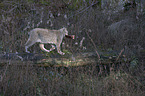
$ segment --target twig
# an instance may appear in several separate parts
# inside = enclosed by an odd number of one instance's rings
[[[6,68],[3,74],[2,76],[1,74],[1,78],[0,82],[2,82],[4,77],[5,77],[8,67],[8,66],[10,62],[10,60],[8,64],[7,62]]]
[[[97,55],[99,60],[100,60],[100,56],[98,52],[95,44],[91,37],[89,35],[87,31],[86,33],[87,35],[91,41],[95,49],[95,51]]]
[[[89,6],[84,9],[79,10],[77,13],[72,16],[68,17],[70,18],[79,14],[82,13],[87,10],[91,7],[99,2],[100,1],[95,1],[97,2],[93,3]],[[93,2],[94,2],[94,1],[93,0]]]
[[[123,48],[116,59],[116,63],[119,59],[119,58],[123,52],[124,50],[124,48]]]
[[[101,63],[100,56],[97,50],[97,48],[93,40],[89,35],[87,31],[86,33],[87,35],[91,41],[95,49],[96,54],[97,54],[100,65],[99,64],[100,68],[99,66],[100,69],[99,74],[102,74],[102,70],[103,70]]]

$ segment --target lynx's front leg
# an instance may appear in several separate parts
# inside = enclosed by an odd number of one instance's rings
[[[58,43],[56,44],[57,50],[57,52],[62,55],[66,54],[64,53],[60,50],[60,44],[62,43]]]

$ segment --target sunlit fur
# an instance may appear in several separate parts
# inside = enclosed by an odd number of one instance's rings
[[[68,32],[66,28],[62,28],[58,30],[52,30],[40,28],[36,28],[30,31],[28,40],[25,45],[25,48],[26,52],[30,53],[28,50],[28,48],[37,42],[40,42],[39,47],[40,45],[41,50],[48,52],[49,52],[55,49],[55,46],[53,44],[55,44],[57,48],[57,52],[62,55],[66,54],[62,52],[61,53],[60,46],[61,44],[64,36],[69,34],[68,33]],[[45,49],[44,46],[45,43],[49,43],[52,44],[52,47],[50,50]]]

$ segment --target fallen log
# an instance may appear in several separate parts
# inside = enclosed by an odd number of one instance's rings
[[[49,57],[44,54],[26,54],[28,53],[23,54],[19,53],[18,55],[18,53],[16,54],[12,53],[8,55],[9,54],[1,55],[0,56],[0,65],[2,66],[9,63],[13,65],[19,65],[17,64],[22,65],[18,63],[26,62],[24,63],[29,64],[34,64],[32,65],[37,66],[54,67],[62,67],[60,66],[66,67],[81,66],[93,64],[96,65],[106,65],[116,63],[122,62],[128,62],[129,60],[128,58],[127,61],[124,61],[126,57],[120,56],[120,57],[117,61],[117,62],[116,61],[117,56],[111,55],[112,53],[109,55],[108,53],[107,56],[103,56],[102,54],[104,53],[100,53],[101,55],[100,54],[101,60],[100,58],[101,62],[101,64],[97,57],[97,54],[93,52],[85,52],[87,53],[83,53],[77,54],[77,53],[73,55],[74,54],[67,54],[63,56],[59,55],[53,56],[49,56]]]

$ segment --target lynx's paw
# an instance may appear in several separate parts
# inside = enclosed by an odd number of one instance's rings
[[[31,52],[26,49],[29,47],[25,46],[25,52],[29,53]]]
[[[66,54],[62,52],[58,52],[59,54],[64,55]]]
[[[29,53],[31,52],[27,50],[24,52]]]

